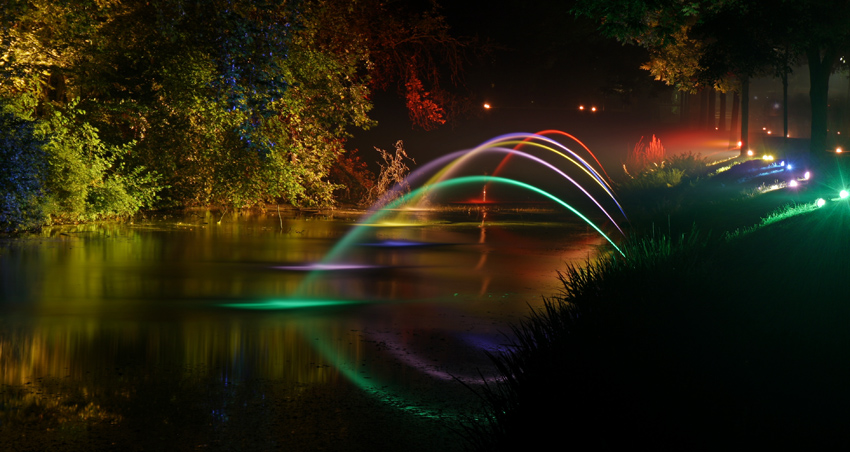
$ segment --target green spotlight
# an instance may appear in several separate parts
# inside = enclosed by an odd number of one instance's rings
[[[847,191],[849,190],[843,189],[845,190],[841,190],[839,194],[840,199],[846,199],[849,195],[850,197],[850,192]]]
[[[826,200],[823,198],[818,198],[816,201],[816,205],[818,208],[822,207],[826,204]]]

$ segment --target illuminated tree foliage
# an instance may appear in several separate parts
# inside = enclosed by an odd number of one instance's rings
[[[435,7],[424,13],[413,13],[393,2],[332,0],[71,0],[67,2],[33,0],[9,2],[2,10],[0,29],[0,96],[8,100],[16,117],[35,122],[44,135],[49,164],[46,196],[54,206],[51,216],[68,221],[126,214],[144,206],[156,206],[221,205],[235,208],[273,201],[301,205],[329,205],[336,185],[329,181],[330,168],[343,152],[348,129],[370,127],[370,89],[413,83],[418,98],[408,103],[413,120],[426,129],[445,121],[444,107],[438,104],[441,50],[450,56],[457,49]],[[116,199],[116,193],[125,193],[138,202]]]
[[[30,229],[39,226],[44,220],[45,214],[40,200],[45,194],[44,181],[46,161],[42,148],[43,144],[36,136],[33,123],[19,118],[7,111],[0,110],[0,197],[0,231],[6,232],[21,229]]]
[[[354,44],[364,52],[360,74],[367,74],[369,87],[374,90],[395,89],[405,100],[412,125],[428,130],[433,129],[444,123],[459,111],[459,101],[444,85],[458,84],[461,71],[463,51],[472,44],[452,36],[444,17],[440,14],[438,5],[432,1],[428,9],[420,10],[411,7],[417,2],[374,0],[320,0],[313,2],[320,12],[317,16],[318,40],[323,47],[336,53],[349,49]]]

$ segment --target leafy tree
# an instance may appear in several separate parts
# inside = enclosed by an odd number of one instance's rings
[[[313,15],[319,23],[317,40],[323,48],[335,53],[352,52],[351,43],[357,43],[362,58],[360,75],[365,77],[371,90],[395,89],[404,98],[412,125],[428,130],[436,128],[458,113],[460,100],[444,86],[458,83],[462,73],[463,51],[473,43],[453,37],[436,1],[431,1],[429,8],[423,10],[416,8],[417,2],[373,0],[315,0],[308,3],[319,11]]]
[[[160,188],[158,175],[145,171],[145,167],[128,168],[126,161],[135,143],[131,142],[118,146],[105,143],[101,140],[97,129],[79,118],[86,112],[76,108],[77,102],[73,101],[63,110],[56,110],[46,119],[37,124],[36,135],[43,140],[48,170],[45,179],[46,190],[44,204],[53,221],[74,222],[116,217],[127,217],[137,212],[140,208],[152,205],[157,198],[156,193]]]
[[[719,83],[732,73],[740,82],[742,90],[746,90],[748,78],[769,73],[787,77],[788,68],[800,57],[805,58],[809,67],[811,83],[810,96],[812,107],[811,150],[819,153],[826,148],[828,79],[837,66],[842,50],[850,49],[850,32],[841,20],[850,12],[850,3],[825,0],[810,1],[791,0],[769,3],[750,0],[701,1],[651,0],[641,1],[619,0],[596,1],[579,0],[573,12],[598,19],[604,32],[623,41],[632,42],[650,49],[658,59],[647,67],[678,85],[691,76],[696,83],[711,81]],[[664,58],[678,53],[673,50],[684,47],[687,58]]]
[[[75,137],[87,142],[106,159],[114,158],[122,164],[95,165],[88,170],[109,172],[100,180],[151,182],[147,175],[160,175],[165,205],[221,205],[239,207],[280,200],[296,205],[330,205],[335,185],[328,179],[330,168],[342,153],[350,127],[369,128],[370,90],[377,86],[388,86],[400,76],[414,120],[427,129],[446,120],[440,100],[438,52],[450,55],[457,42],[448,37],[446,25],[435,9],[415,14],[402,7],[403,2],[328,0],[285,1],[281,0],[73,0],[60,4],[47,0],[11,3],[2,10],[3,75],[0,96],[13,100],[20,115],[52,124],[51,132],[58,141],[47,148],[51,156],[77,155]],[[78,198],[65,189],[56,205],[71,212],[82,212]],[[66,164],[64,176],[77,175]],[[73,120],[58,120],[71,112]]]

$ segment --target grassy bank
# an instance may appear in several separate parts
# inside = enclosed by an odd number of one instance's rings
[[[649,447],[682,450],[735,447],[832,448],[849,444],[850,396],[850,306],[844,274],[850,266],[850,207],[847,200],[834,200],[819,208],[809,207],[817,194],[831,192],[834,181],[810,186],[804,193],[784,191],[689,204],[672,212],[662,234],[657,223],[625,246],[627,259],[609,256],[580,267],[570,267],[562,274],[563,292],[547,300],[546,306],[514,327],[511,348],[492,358],[505,379],[482,393],[489,411],[467,431],[471,446],[479,450],[509,450],[557,444],[585,449]],[[785,203],[787,197],[798,197],[800,207],[749,229],[741,229]]]

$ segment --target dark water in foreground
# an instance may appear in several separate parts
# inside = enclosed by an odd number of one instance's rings
[[[567,262],[582,263],[602,240],[572,218],[546,213],[490,212],[484,223],[478,211],[415,215],[407,225],[364,228],[358,241],[340,252],[338,261],[369,267],[312,273],[291,267],[318,262],[358,223],[355,215],[280,217],[275,213],[218,217],[204,211],[125,224],[91,225],[51,229],[36,237],[2,241],[0,260],[0,450],[75,450],[102,449],[147,450],[378,450],[445,450],[459,447],[457,439],[444,426],[477,403],[474,394],[452,377],[474,386],[490,373],[484,351],[496,351],[504,342],[502,331],[559,288],[556,273]]]

